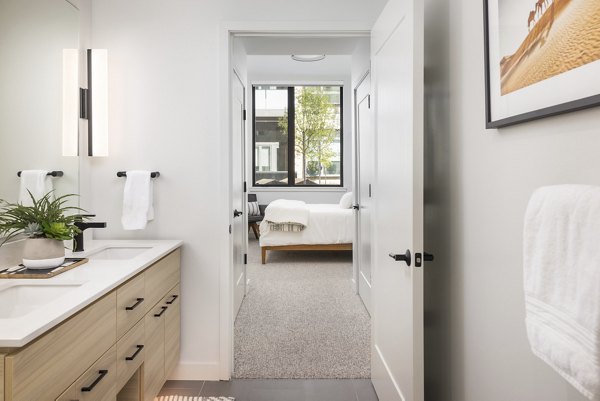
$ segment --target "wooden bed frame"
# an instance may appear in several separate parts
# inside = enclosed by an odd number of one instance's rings
[[[266,264],[267,255],[267,251],[320,251],[341,251],[352,250],[352,243],[347,243],[345,244],[326,244],[304,245],[296,245],[274,246],[265,246],[261,247],[262,264]]]

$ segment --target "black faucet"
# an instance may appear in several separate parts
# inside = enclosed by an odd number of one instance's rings
[[[84,251],[84,240],[83,231],[89,228],[105,228],[108,224],[105,222],[87,222],[80,220],[73,223],[79,228],[81,232],[74,237],[73,242],[73,252],[80,252]],[[85,217],[95,217],[95,215],[81,215],[79,216],[82,220]]]

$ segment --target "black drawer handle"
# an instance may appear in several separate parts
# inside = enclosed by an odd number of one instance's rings
[[[173,304],[178,297],[178,295],[172,295],[172,299],[166,302],[166,304],[170,305]]]
[[[81,392],[88,392],[92,391],[99,382],[108,374],[108,370],[100,370],[98,371],[99,375],[92,384],[86,387],[82,387],[81,390]]]
[[[136,298],[136,302],[131,306],[127,306],[125,309],[128,311],[134,310],[136,308],[142,303],[144,302],[144,298]]]
[[[161,309],[162,309],[160,313],[154,314],[154,317],[161,317],[168,308],[167,306],[162,306]]]
[[[139,353],[143,350],[144,346],[145,345],[136,345],[137,349],[134,354],[125,358],[127,361],[131,361],[135,359]]]

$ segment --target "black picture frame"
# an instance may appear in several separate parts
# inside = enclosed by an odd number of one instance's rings
[[[485,107],[486,129],[492,129],[506,127],[540,119],[595,107],[600,106],[600,94],[586,97],[516,115],[496,120],[493,120],[492,111],[490,68],[490,45],[489,40],[490,36],[489,27],[489,12],[488,1],[499,1],[497,0],[483,0],[484,36],[485,82]]]

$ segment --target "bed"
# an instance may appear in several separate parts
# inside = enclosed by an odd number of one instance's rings
[[[280,231],[274,231],[268,221],[267,217],[260,223],[260,240],[262,264],[266,264],[267,256],[267,251],[310,250],[325,250],[329,251],[352,250],[352,245],[354,233],[354,217],[352,208],[341,208],[339,204],[304,204],[308,210],[308,218],[304,229],[298,232]],[[268,207],[265,215],[268,216]]]

